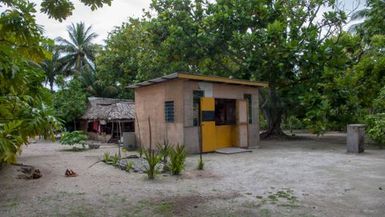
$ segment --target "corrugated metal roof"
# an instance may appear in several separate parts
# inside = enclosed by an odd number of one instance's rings
[[[168,75],[149,80],[139,83],[127,86],[129,87],[127,88],[137,88],[163,82],[170,80],[177,79],[186,79],[200,81],[212,82],[221,83],[249,86],[258,87],[268,87],[268,83],[264,82],[253,81],[237,79],[221,77],[219,76],[213,76],[201,75],[185,73],[174,73]]]

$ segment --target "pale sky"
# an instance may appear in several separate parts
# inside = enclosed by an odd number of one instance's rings
[[[59,36],[67,38],[67,26],[71,24],[71,23],[84,22],[87,26],[92,25],[92,29],[99,35],[95,40],[96,43],[102,44],[107,37],[108,33],[114,29],[114,26],[120,26],[123,22],[127,21],[129,17],[141,17],[143,14],[143,8],[148,9],[150,4],[151,0],[113,0],[111,6],[105,5],[105,6],[94,11],[77,0],[73,0],[75,8],[72,16],[61,22],[57,21],[53,19],[49,19],[47,15],[40,13],[36,14],[37,23],[44,26],[45,31],[45,35],[51,38],[55,38]],[[41,0],[35,0],[36,5],[40,6]],[[37,8],[40,12],[40,7]]]
[[[67,34],[66,29],[69,24],[83,21],[87,25],[92,25],[93,30],[99,35],[94,42],[101,44],[105,44],[102,42],[107,38],[108,32],[111,32],[115,26],[120,26],[123,22],[127,21],[129,17],[141,17],[143,14],[143,9],[148,10],[151,0],[113,0],[111,6],[106,5],[102,8],[92,11],[89,7],[85,6],[78,0],[74,0],[75,8],[72,16],[61,22],[57,21],[53,19],[49,19],[47,15],[39,13],[37,13],[37,20],[38,24],[43,25],[45,30],[45,35],[51,38],[55,38],[59,36],[67,38]],[[348,11],[358,3],[362,4],[365,0],[340,0],[340,1]],[[33,0],[39,6],[41,2],[41,0]],[[325,7],[323,11],[327,10]],[[40,7],[37,8],[40,10]]]

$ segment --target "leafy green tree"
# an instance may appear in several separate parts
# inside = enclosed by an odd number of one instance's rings
[[[38,65],[43,59],[49,58],[49,54],[41,45],[49,42],[42,37],[41,29],[35,22],[33,14],[33,4],[23,1],[8,1],[2,3],[6,4],[10,8],[1,13],[0,18],[0,126],[0,163],[14,163],[16,160],[16,154],[19,153],[23,144],[28,144],[28,138],[38,135],[43,135],[48,138],[53,138],[54,132],[60,128],[60,123],[53,115],[53,110],[48,106],[50,102],[50,93],[42,85],[45,78],[44,73]]]
[[[115,28],[109,35],[106,41],[106,45],[103,51],[96,57],[97,73],[99,78],[109,84],[115,86],[118,90],[118,97],[123,98],[133,97],[133,94],[128,91],[124,88],[126,85],[152,78],[165,74],[164,68],[167,68],[169,64],[163,58],[156,45],[152,43],[151,37],[151,32],[149,32],[149,22],[144,20],[134,19],[130,19],[127,23],[123,23],[120,27]]]
[[[60,37],[56,40],[59,42],[59,47],[64,54],[64,57],[62,57],[62,61],[65,66],[65,69],[69,72],[73,71],[80,72],[82,67],[87,66],[93,69],[94,68],[95,52],[95,46],[92,42],[97,36],[97,34],[93,32],[91,26],[87,27],[82,22],[75,24],[71,24],[67,29],[70,41]]]
[[[104,80],[103,77],[99,71],[94,71],[92,70],[87,67],[83,67],[81,75],[79,76],[79,80],[84,87],[87,93],[92,96],[98,97],[102,97],[113,98],[117,97],[119,89],[116,84],[115,84],[110,80]]]
[[[51,55],[49,51],[45,49],[47,44],[53,44],[42,36],[42,27],[36,24],[34,13],[36,5],[26,0],[4,0],[0,2],[0,7],[6,6],[6,9],[0,13],[0,127],[0,164],[5,163],[14,163],[16,160],[16,156],[21,150],[21,146],[28,143],[28,139],[37,135],[43,135],[44,137],[53,139],[55,131],[60,129],[61,125],[59,121],[55,118],[53,109],[49,106],[51,102],[51,93],[42,85],[45,79],[44,71],[38,66],[46,59],[50,59]],[[57,19],[63,19],[70,14],[73,9],[72,2],[65,0],[56,1],[48,0],[42,0],[42,11]],[[90,5],[92,9],[100,7],[105,3],[109,4],[111,0],[82,0],[86,5]]]
[[[73,129],[76,130],[76,120],[85,112],[87,104],[87,98],[85,90],[83,89],[80,81],[76,77],[68,82],[63,81],[59,83],[59,90],[55,93],[54,98],[54,106],[57,112],[58,117],[60,117],[66,124],[73,123]]]
[[[157,0],[152,3],[152,8],[156,13],[156,17],[150,17],[153,43],[157,45],[157,50],[170,64],[162,70],[171,70],[199,72],[252,80],[260,80],[269,82],[270,88],[261,92],[262,110],[268,122],[268,129],[262,136],[282,135],[281,124],[283,115],[291,112],[296,113],[300,101],[297,96],[305,91],[310,83],[314,84],[314,78],[321,76],[326,59],[323,55],[327,49],[321,47],[326,39],[341,32],[343,23],[346,18],[345,13],[337,8],[332,0],[323,0],[259,1],[219,0],[215,2],[181,0],[177,1]],[[320,9],[325,6],[330,7],[329,11],[324,12],[321,20],[316,21]]]

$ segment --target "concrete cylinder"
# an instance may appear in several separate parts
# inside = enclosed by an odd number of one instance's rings
[[[360,153],[364,152],[364,145],[365,129],[365,125],[363,124],[349,124],[347,127],[347,152],[350,153]]]

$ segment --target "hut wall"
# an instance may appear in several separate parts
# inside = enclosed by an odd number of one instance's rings
[[[151,137],[153,148],[157,143],[162,143],[166,139],[173,144],[183,144],[183,82],[180,80],[175,80],[171,81],[138,88],[135,91],[136,122],[136,126],[135,130],[137,138],[143,147],[148,147],[150,143],[150,134],[148,120],[150,117],[151,127]],[[174,101],[174,123],[166,123],[165,118],[165,101]]]

